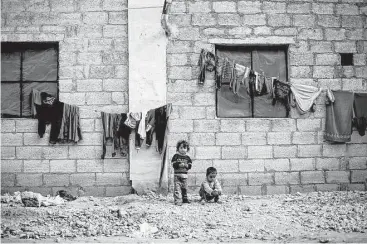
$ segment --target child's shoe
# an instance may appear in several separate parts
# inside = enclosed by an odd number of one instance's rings
[[[192,202],[187,199],[184,199],[183,202],[184,203],[190,204]]]

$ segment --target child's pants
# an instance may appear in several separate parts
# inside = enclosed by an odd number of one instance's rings
[[[187,189],[188,187],[187,182],[187,178],[183,178],[175,175],[174,178],[174,202],[176,203],[180,201],[181,199],[183,200],[187,200]],[[181,193],[182,191],[182,195]]]
[[[217,202],[219,200],[219,196],[213,196],[205,192],[204,189],[201,188],[199,192],[200,197],[206,201],[210,201],[214,199],[214,202]]]

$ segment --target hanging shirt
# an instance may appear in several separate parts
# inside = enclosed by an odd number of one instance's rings
[[[296,103],[301,113],[305,113],[309,111],[315,102],[315,101],[320,94],[322,90],[322,89],[312,86],[294,83],[290,87],[293,95],[296,101]]]
[[[81,131],[80,126],[80,122],[79,107],[78,107],[74,105],[64,104],[63,115],[59,134],[58,139],[61,140],[69,142],[77,142],[82,139]]]
[[[355,93],[354,96],[354,105],[353,103],[354,111],[354,115],[355,115],[353,119],[354,125],[357,129],[360,135],[364,137],[367,125],[367,93]]]

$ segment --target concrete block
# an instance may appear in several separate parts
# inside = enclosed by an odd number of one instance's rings
[[[103,0],[103,10],[112,11],[125,10],[127,7],[127,1],[115,0]]]
[[[291,66],[291,77],[294,78],[307,78],[311,77],[311,70],[309,66]]]
[[[283,131],[285,132],[296,131],[296,121],[293,119],[273,119],[272,122],[272,131]]]
[[[80,127],[82,128],[84,134],[84,132],[89,132],[94,131],[95,127],[95,120],[93,119],[80,119],[80,125],[81,123]]]
[[[348,190],[353,191],[366,191],[366,185],[364,184],[348,184]]]
[[[15,147],[6,147],[2,146],[1,149],[1,159],[14,159],[16,155],[16,152]]]
[[[219,130],[219,120],[194,120],[194,131],[197,132],[218,132]],[[172,128],[174,128],[173,125]]]
[[[52,13],[53,12],[73,12],[75,11],[74,6],[73,0],[58,1],[56,0],[50,0],[50,5]],[[46,8],[45,11],[50,11],[50,10]]]
[[[10,187],[15,186],[15,174],[5,173],[1,173],[1,186],[4,187]]]
[[[114,67],[111,65],[91,65],[90,68],[89,74],[89,78],[102,78],[104,79],[109,78],[113,78],[114,76]]]
[[[271,145],[278,145],[287,144],[291,144],[291,133],[289,132],[268,132],[267,135],[267,143]]]
[[[189,13],[206,13],[211,12],[211,2],[209,1],[204,1],[202,2],[193,2],[188,4],[188,9]]]
[[[366,182],[367,176],[367,170],[352,170],[351,173],[351,181],[352,183],[357,182],[363,183]]]
[[[21,133],[2,133],[1,139],[1,143],[2,145],[11,146],[22,146],[23,144],[23,134]]]
[[[16,150],[16,155],[18,159],[42,159],[44,156],[42,147],[17,147]]]
[[[24,140],[24,145],[27,146],[44,146],[49,145],[49,133],[45,133],[45,135],[41,139],[38,134],[39,133],[25,133],[23,134]]]
[[[21,160],[1,160],[1,171],[2,173],[6,173],[21,172],[23,167],[23,161]]]
[[[274,174],[272,173],[248,173],[249,181],[249,185],[257,185],[270,184],[274,184]]]
[[[16,177],[17,186],[41,186],[42,184],[42,174],[17,174]]]
[[[118,65],[127,64],[128,60],[128,55],[126,51],[127,50],[122,51],[122,52],[114,50],[113,52],[109,51],[103,52],[102,55],[103,64],[110,65],[114,65],[112,64]]]
[[[186,3],[184,2],[172,2],[171,4],[170,11],[173,13],[183,13],[187,12],[186,9]]]
[[[340,165],[339,160],[338,158],[317,158],[316,161],[316,169],[319,170],[339,170]]]
[[[270,120],[262,119],[248,119],[250,120],[246,120],[246,130],[249,131],[266,131],[264,132],[270,131],[271,126],[271,122]]]
[[[269,14],[268,17],[268,25],[271,26],[290,26],[291,24],[291,20],[289,16],[285,14]]]
[[[193,77],[192,72],[192,71],[191,67],[183,66],[172,66],[168,71],[168,78],[171,79],[190,79]]]
[[[332,66],[314,66],[313,75],[314,78],[335,78],[335,74],[334,67]]]
[[[119,11],[117,12],[109,12],[108,15],[108,23],[111,24],[127,24],[128,19],[127,15],[127,11]]]
[[[344,144],[324,144],[323,147],[323,156],[326,157],[336,157],[345,156],[346,152],[346,145]]]
[[[168,18],[168,22],[171,23],[175,23],[178,27],[185,26],[189,26],[191,25],[191,21],[192,17],[191,15],[183,14],[169,14]],[[173,12],[171,11],[170,11],[171,13]]]
[[[328,53],[332,52],[332,43],[328,41],[310,41],[310,51],[314,53]]]
[[[264,132],[245,132],[247,133],[242,133],[242,144],[245,145],[266,145],[266,133]]]
[[[276,186],[268,186],[270,185],[266,186],[267,191],[267,195],[284,194],[288,194],[289,192],[289,187],[284,185]]]
[[[220,159],[221,155],[221,147],[219,146],[207,146],[203,147],[196,147],[195,150],[196,155],[195,156],[196,159]]]
[[[295,144],[313,144],[317,143],[317,132],[294,132],[293,135],[292,143]]]
[[[316,20],[315,16],[313,15],[293,15],[293,25],[299,27],[306,27],[310,28],[315,26]]]
[[[273,156],[272,146],[248,146],[248,158],[272,158]]]
[[[24,172],[27,173],[35,173],[46,172],[50,172],[50,161],[48,160],[24,160]]]
[[[272,31],[272,28],[270,28],[265,26],[261,26],[259,27],[255,27],[254,30],[254,34],[257,35],[270,35]],[[251,29],[248,29],[248,33],[246,34],[251,34]]]
[[[247,157],[247,147],[243,146],[230,146],[232,147],[223,146],[221,152],[222,150],[221,156],[222,154],[222,159],[243,159]]]
[[[237,26],[241,25],[241,20],[240,15],[236,14],[218,14],[217,18],[218,20],[218,24],[221,26]]]
[[[289,171],[290,169],[289,159],[265,159],[265,169],[267,172],[282,171]]]
[[[112,49],[113,44],[111,39],[89,39],[88,42],[88,46],[87,51],[103,51]]]
[[[316,57],[316,65],[335,65],[340,64],[340,56],[336,54],[317,54]]]
[[[66,146],[53,146],[51,147],[43,147],[42,150],[42,154],[44,159],[67,159],[68,155],[68,147]]]
[[[247,179],[247,174],[235,173],[220,173],[218,177],[216,178],[219,178],[222,188],[223,187],[233,186],[246,185]],[[227,192],[224,194],[228,194]]]
[[[297,146],[273,146],[274,153],[274,157],[277,158],[289,158],[296,157],[297,153]]]
[[[216,14],[208,13],[203,13],[199,14],[193,14],[192,17],[192,25],[195,26],[215,26],[217,23],[216,18]]]
[[[363,23],[362,16],[342,16],[342,27],[358,28],[362,28],[363,27]]]
[[[262,195],[262,193],[261,186],[240,186],[240,194],[245,195],[251,195],[249,196],[258,195]]]
[[[96,184],[99,185],[128,185],[129,180],[128,179],[127,175],[124,173],[96,173]]]
[[[265,172],[265,167],[264,169],[265,161],[262,159],[254,159],[252,160],[239,160],[239,171],[242,172]]]
[[[352,157],[351,159],[350,157],[349,164],[349,169],[367,169],[367,157]]]
[[[192,47],[191,43],[193,42],[185,41],[177,41],[173,42],[169,42],[167,45],[167,53],[187,53],[192,52]]]
[[[300,184],[300,176],[299,172],[275,172],[275,183],[276,185],[293,184]]]
[[[303,40],[322,40],[323,38],[323,30],[321,29],[302,29],[299,33],[298,35],[298,39]]]
[[[287,13],[310,13],[310,9],[311,7],[310,3],[291,3],[287,5]]]
[[[293,36],[297,34],[297,30],[296,28],[292,28],[288,27],[289,28],[277,28],[274,32],[275,35],[286,36]]]
[[[315,191],[315,187],[312,185],[291,185],[290,188],[290,193],[293,194],[298,192],[303,193],[313,192]]]
[[[102,91],[102,80],[100,79],[90,79],[86,80],[78,80],[76,81],[77,87],[77,91],[83,92],[92,91]]]
[[[222,189],[225,194],[228,194],[235,195],[239,194],[239,187],[237,186],[224,186]]]
[[[211,160],[195,160],[193,164],[192,163],[192,168],[190,170],[191,172],[196,173],[206,173],[207,168],[213,166],[213,161]]]
[[[350,181],[350,172],[348,171],[326,171],[326,182],[329,183],[349,183]]]
[[[121,159],[115,158],[117,159],[105,159],[104,162],[104,172],[114,172],[118,173],[125,172],[129,172],[130,168],[130,166],[128,160],[129,159]]]
[[[213,165],[218,171],[219,172],[238,172],[239,170],[239,165],[238,160],[213,160]]]
[[[33,119],[34,120],[28,119],[23,119],[21,120],[17,120],[15,121],[16,125],[16,131],[19,132],[33,132],[37,131],[38,125],[38,121]]]
[[[43,174],[43,184],[46,186],[68,186],[70,182],[70,175],[68,174],[62,174],[58,173],[56,174]]]
[[[87,186],[92,186],[96,185],[96,178],[95,173],[79,173],[75,174],[71,174],[70,177],[70,181],[71,185],[76,185],[84,187]]]
[[[319,26],[326,27],[326,28],[331,27],[340,27],[341,25],[341,18],[337,16],[329,15],[319,15],[318,18],[318,22],[317,22]],[[326,33],[327,33],[333,30],[330,29],[326,29]],[[326,34],[327,40],[329,40],[328,35],[329,34]]]
[[[181,120],[171,120],[170,122],[171,124],[171,128],[170,132],[180,133],[183,132],[192,132],[194,131],[193,122],[193,120],[183,120],[179,119]],[[197,122],[196,119],[194,122]]]
[[[266,25],[266,18],[265,14],[245,14],[242,19],[244,27],[245,26],[261,26]]]
[[[131,186],[120,186],[118,187],[106,187],[106,197],[111,197],[127,195],[131,193]]]
[[[312,9],[313,13],[320,15],[329,14],[333,14],[334,12],[334,4],[330,3],[312,3]]]
[[[187,27],[182,27],[181,29],[180,27],[180,32],[178,33],[177,38],[179,40],[200,40],[200,32],[199,28]]]
[[[359,13],[358,6],[357,6],[353,4],[337,4],[336,7],[336,13],[339,15],[358,15]]]
[[[317,131],[321,130],[321,119],[297,119],[297,130],[302,132],[305,131]]]
[[[241,13],[245,14],[245,15],[249,14],[253,14],[260,13],[262,12],[261,7],[261,2],[259,1],[239,1],[238,4],[238,12]]]
[[[83,196],[88,196],[101,197],[105,197],[105,187],[98,187],[92,186],[94,187],[83,187],[84,191]]]
[[[76,161],[74,160],[50,160],[50,171],[51,173],[58,172],[76,172]]]
[[[216,133],[216,145],[241,145],[241,134],[239,133]]]
[[[69,147],[69,159],[91,159],[100,158],[102,154],[102,147],[100,146],[78,146],[74,145],[76,146]]]
[[[343,53],[347,53],[356,52],[356,42],[354,41],[346,41],[342,42],[336,42],[334,43],[335,47],[335,52]]]
[[[213,2],[213,8],[214,12],[222,13],[223,12],[236,12],[236,2],[231,2],[227,1],[225,2]]]
[[[167,54],[167,62],[169,66],[183,66],[188,64],[188,58],[186,54]]]
[[[325,179],[322,171],[303,171],[305,172],[301,172],[301,182],[302,184],[319,183],[325,183]]]
[[[86,101],[85,98],[85,93],[61,93],[59,99],[64,102],[67,103],[75,105],[84,105]]]
[[[321,156],[322,154],[322,145],[298,145],[298,156],[301,157],[314,157]]]
[[[190,138],[189,141],[190,145],[196,145],[200,146],[200,145],[204,146],[211,145],[215,145],[215,141],[216,141],[214,133],[191,133],[189,137]]]
[[[262,7],[263,12],[266,13],[285,13],[286,9],[286,3],[278,2],[263,2]]]
[[[100,25],[107,24],[108,20],[108,13],[106,12],[87,12],[83,14],[83,22],[86,24],[92,25],[90,24],[96,25]]]
[[[367,69],[364,65],[364,67],[359,67],[355,68],[356,77],[361,78],[363,78],[367,76]]]
[[[189,135],[186,133],[172,133],[170,132],[168,143],[169,146],[173,146],[176,147],[178,141],[180,140],[184,140],[189,141]],[[194,144],[190,143],[191,146]]]
[[[316,184],[316,190],[319,191],[338,191],[339,189],[339,185],[337,184]]]
[[[205,119],[206,115],[206,108],[204,107],[196,107],[192,106],[188,107],[184,106],[180,106],[179,109],[180,118],[185,120],[194,119]]]
[[[354,156],[367,156],[367,144],[348,144],[346,147],[346,149],[347,155]]]
[[[14,132],[16,131],[15,120],[11,120],[1,119],[1,131],[2,133],[9,132]]]
[[[82,17],[81,13],[61,13],[57,16],[59,17],[58,21],[60,25],[80,25],[82,21]],[[48,24],[54,23],[52,22],[45,22]],[[35,24],[37,24],[36,22]]]
[[[291,160],[290,158],[291,171],[299,171],[310,170],[314,170],[315,168],[315,162],[314,158],[292,158]]]
[[[220,120],[220,131],[223,132],[246,132],[245,121],[238,119],[232,119],[228,120],[222,119],[224,120]]]

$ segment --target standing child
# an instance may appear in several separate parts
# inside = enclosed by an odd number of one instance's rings
[[[187,180],[188,176],[187,174],[188,170],[190,170],[192,166],[192,162],[190,158],[187,154],[189,150],[189,146],[188,141],[182,140],[177,143],[176,150],[177,148],[177,153],[173,156],[172,161],[173,166],[174,170],[174,201],[175,205],[181,206],[183,202],[184,203],[190,203],[187,196]],[[182,202],[180,201],[182,197]]]
[[[206,179],[201,185],[199,192],[200,198],[201,196],[200,202],[202,202],[202,204],[206,204],[204,203],[210,201],[213,199],[215,200],[213,201],[220,204],[219,197],[223,191],[219,182],[216,178],[217,174],[217,170],[213,167],[208,167],[206,173]]]

